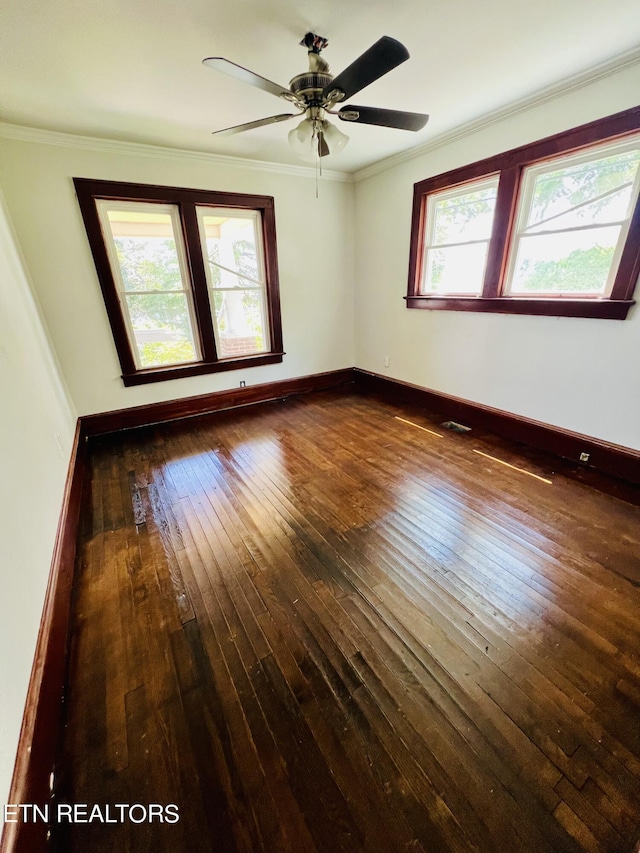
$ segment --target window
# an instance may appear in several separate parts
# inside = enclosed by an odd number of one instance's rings
[[[414,197],[407,306],[412,308],[560,315],[624,319],[633,303],[633,293],[640,271],[640,107],[421,182],[414,186]]]
[[[73,179],[93,255],[126,386],[205,373],[279,362],[283,359],[279,300],[273,199],[268,197]]]
[[[547,294],[609,297],[636,197],[640,157],[640,138],[622,146],[609,145],[590,150],[584,154],[525,169],[522,181],[522,194],[511,244],[510,264],[505,291],[511,294]]]
[[[458,188],[442,191],[429,196],[427,202],[427,233],[425,241],[424,278],[424,293],[477,294],[481,293],[497,195],[498,176]]]

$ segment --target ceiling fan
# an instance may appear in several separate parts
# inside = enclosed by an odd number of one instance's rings
[[[329,72],[329,64],[319,55],[328,44],[328,40],[309,31],[300,43],[308,48],[309,70],[294,77],[287,87],[281,86],[227,59],[220,57],[210,57],[203,60],[205,65],[286,100],[298,109],[297,113],[284,113],[216,131],[215,135],[234,134],[304,115],[302,122],[289,133],[289,143],[294,150],[303,155],[311,151],[321,157],[338,152],[348,143],[348,137],[326,119],[326,114],[335,115],[342,121],[416,131],[422,130],[430,116],[423,114],[355,105],[337,106],[408,59],[410,54],[399,41],[387,36],[382,37],[335,78]]]

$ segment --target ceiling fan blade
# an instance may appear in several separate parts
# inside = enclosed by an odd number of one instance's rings
[[[427,123],[429,116],[425,114],[351,105],[347,105],[339,111],[338,116],[344,121],[374,125],[413,131],[420,131]],[[352,118],[347,115],[351,112],[359,113],[357,118]]]
[[[208,67],[229,75],[245,83],[261,89],[279,97],[285,94],[292,94],[287,87],[283,87],[239,65],[221,57],[210,57],[203,59],[202,63]]]
[[[218,131],[214,131],[212,135],[231,135],[275,123],[287,120],[301,114],[286,113],[288,114],[281,114],[250,122],[239,125],[226,128]]]
[[[318,153],[320,157],[329,156],[330,152],[328,145],[325,138],[324,133],[320,133],[318,137]]]
[[[323,93],[326,97],[333,89],[339,89],[344,92],[344,99],[349,98],[405,61],[409,58],[409,52],[399,41],[387,36],[383,36],[349,66],[338,75],[325,89]]]

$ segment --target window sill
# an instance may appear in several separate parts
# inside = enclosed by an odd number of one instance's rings
[[[631,300],[581,299],[560,298],[476,297],[434,296],[419,295],[405,297],[407,308],[433,310],[464,311],[551,316],[577,317],[624,320],[635,301]]]
[[[130,374],[123,374],[122,379],[125,386],[133,386],[188,377],[237,369],[242,369],[269,364],[282,363],[285,352],[265,353],[253,356],[246,356],[214,362],[200,362],[169,367],[150,368]]]

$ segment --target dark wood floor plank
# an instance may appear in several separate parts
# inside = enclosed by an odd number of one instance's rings
[[[375,645],[382,645],[381,662],[386,665],[393,663],[393,672],[401,678],[406,688],[420,695],[427,692],[420,702],[426,707],[434,708],[446,718],[445,726],[450,725],[477,752],[482,752],[486,763],[498,777],[507,779],[510,791],[521,786],[512,776],[514,769],[521,774],[526,795],[538,798],[549,807],[557,806],[557,797],[550,796],[552,787],[559,778],[559,773],[550,762],[510,719],[498,719],[489,713],[481,694],[469,679],[461,679],[463,686],[450,676],[428,653],[423,656],[417,649],[411,650],[394,631],[392,626],[366,612],[355,599],[351,612]],[[529,786],[528,778],[536,778],[536,788]],[[391,658],[385,647],[396,654]]]
[[[341,703],[313,659],[301,644],[294,642],[289,634],[285,637],[268,611],[260,619],[268,635],[279,665],[289,684],[323,753],[331,756],[332,773],[343,793],[348,794],[351,807],[357,810],[359,826],[363,827],[365,841],[363,846],[374,851],[383,843],[385,849],[392,849],[400,844],[417,850],[422,848],[403,815],[392,807],[384,787],[378,784],[367,784],[366,780],[371,768],[362,749],[359,732],[351,713],[350,693],[345,690],[343,694],[345,702]]]
[[[259,664],[254,654],[249,660],[241,660],[237,650],[233,630],[226,621],[215,590],[211,583],[213,558],[208,541],[197,521],[193,519],[184,532],[193,535],[195,548],[188,547],[189,565],[193,571],[192,598],[198,619],[224,721],[229,734],[225,742],[227,764],[234,771],[235,797],[244,810],[251,809],[250,818],[241,819],[243,826],[252,821],[256,826],[255,835],[243,844],[242,849],[274,849],[273,832],[277,833],[275,849],[294,850],[297,842],[301,851],[311,851],[315,849],[302,815],[286,783],[285,765],[274,741],[250,681],[251,674]],[[273,821],[279,812],[289,818],[281,824]],[[243,769],[242,778],[238,773],[239,768]]]
[[[505,741],[501,740],[492,748],[491,740],[485,740],[476,728],[476,722],[481,710],[480,704],[473,706],[470,696],[466,696],[459,708],[452,708],[448,702],[441,709],[440,701],[436,702],[437,685],[428,681],[424,688],[415,682],[408,691],[406,684],[402,692],[387,676],[385,684],[416,729],[421,730],[427,719],[430,735],[424,740],[433,743],[435,739],[440,746],[436,752],[443,767],[454,769],[453,777],[447,784],[451,789],[465,773],[471,773],[471,779],[479,772],[476,765],[478,755],[482,755],[482,762],[490,772],[487,780],[490,784],[494,809],[497,815],[514,810],[522,815],[532,814],[536,816],[535,826],[539,826],[543,833],[536,841],[535,827],[528,827],[523,819],[523,828],[530,843],[534,843],[533,849],[544,848],[544,829],[551,836],[552,844],[549,849],[566,849],[566,839],[558,837],[545,809],[556,806],[558,798],[539,781],[535,790],[531,790],[529,768],[521,756],[511,749],[511,762],[503,761],[510,750],[505,748]],[[485,793],[484,787],[477,787],[474,811],[487,815],[486,808],[476,800]],[[458,756],[465,753],[468,759],[464,768],[456,767]],[[532,752],[521,737],[520,752]],[[466,791],[474,790],[470,779],[465,786]],[[479,724],[486,730],[491,728],[482,720]],[[464,709],[470,710],[471,716],[464,716]],[[382,680],[379,670],[376,674]]]
[[[555,787],[562,800],[596,837],[604,839],[605,845],[611,849],[617,848],[622,849],[624,845],[623,839],[619,834],[598,811],[594,810],[579,790],[574,787],[564,776]]]
[[[640,836],[640,664],[637,659],[640,603],[640,508],[556,473],[543,454],[528,454],[487,433],[448,433],[432,414],[363,396],[326,392],[94,439],[90,479],[80,537],[64,739],[56,796],[66,802],[177,803],[180,823],[54,826],[54,846],[63,853],[107,850],[236,853],[328,853],[332,851],[498,853],[630,853]],[[476,454],[474,448],[553,480],[542,483]],[[395,416],[443,434],[439,438]]]

